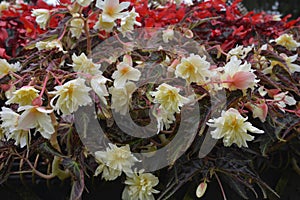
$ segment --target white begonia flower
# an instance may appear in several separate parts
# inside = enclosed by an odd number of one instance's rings
[[[79,17],[81,16],[77,13],[75,13],[74,15],[73,13],[73,18],[75,18],[71,20],[70,25],[71,36],[76,38],[79,39],[81,35],[84,31],[84,20]]]
[[[131,167],[135,164],[134,163],[140,161],[131,153],[129,145],[118,147],[115,145],[111,143],[109,143],[109,147],[106,148],[106,151],[96,151],[95,154],[96,161],[100,164],[98,168],[96,170],[96,175],[97,175],[102,172],[102,178],[106,179],[107,180],[113,180],[119,176],[120,176],[122,172],[130,172],[132,171]]]
[[[125,87],[118,88],[114,87],[110,87],[109,90],[110,94],[112,95],[111,99],[112,105],[111,103],[111,108],[123,115],[124,115],[129,111],[129,107],[130,105],[133,92],[136,90],[136,85],[132,82],[127,82],[125,85]]]
[[[245,47],[241,45],[236,45],[236,47],[232,49],[228,52],[227,60],[229,60],[230,57],[235,56],[239,58],[240,59],[244,59],[253,48],[253,44],[252,46]]]
[[[35,46],[36,46],[36,47],[39,51],[44,50],[51,50],[56,48],[60,51],[64,53],[67,53],[67,51],[64,51],[63,48],[61,41],[57,40],[54,40],[50,41],[46,41],[48,42],[41,41],[37,42]]]
[[[124,15],[124,13],[121,13],[121,11],[128,8],[130,4],[130,2],[125,2],[119,3],[119,0],[97,0],[96,5],[96,7],[100,8],[102,11],[102,18],[103,22],[112,22],[116,20],[117,19],[121,19]]]
[[[177,3],[175,4],[180,4],[184,1],[182,0],[172,0],[170,1]]]
[[[231,91],[239,89],[241,90],[245,90],[249,88],[253,90],[259,80],[255,79],[257,77],[254,73],[254,69],[251,69],[251,64],[246,62],[243,65],[241,60],[239,60],[236,56],[232,56],[230,60],[224,67],[224,72],[221,76],[221,80],[223,83],[223,88],[227,88]]]
[[[30,15],[36,17],[36,21],[37,23],[40,27],[40,28],[45,30],[46,28],[46,26],[50,17],[50,11],[46,9],[33,9],[32,11],[32,15]]]
[[[190,56],[186,58],[183,58],[180,63],[176,67],[175,73],[176,77],[180,77],[184,79],[189,83],[196,82],[194,83],[202,84],[206,81],[208,77],[210,77],[212,73],[209,69],[210,67],[210,63],[206,61],[206,56],[201,57],[198,55],[190,54]]]
[[[92,100],[89,95],[90,88],[85,85],[85,80],[80,78],[76,78],[78,79],[71,80],[60,86],[55,86],[56,91],[50,92],[48,93],[53,94],[55,94],[50,103],[55,110],[59,113],[60,110],[64,115],[66,115],[70,114],[78,110],[79,105],[80,106],[84,106],[92,102]],[[57,100],[54,106],[54,100],[56,100],[57,98]]]
[[[183,0],[183,3],[189,6],[193,5],[193,0]]]
[[[132,173],[126,173],[126,178],[125,183],[126,185],[123,191],[122,196],[122,200],[133,200],[131,199],[138,200],[155,200],[153,193],[154,194],[159,193],[159,191],[153,188],[159,183],[159,179],[157,177],[150,173],[143,173],[143,169],[138,172],[136,170]]]
[[[157,121],[157,135],[160,131],[164,130],[164,126],[166,131],[167,130],[170,128],[170,124],[172,124],[176,119],[174,113],[175,112],[169,112],[165,110],[162,108],[157,108],[155,113],[154,114],[155,117]]]
[[[13,64],[9,64],[6,59],[0,59],[0,78],[8,74],[10,73],[8,72],[15,72],[20,70],[21,68],[21,66],[19,62]]]
[[[280,36],[276,39],[275,40],[276,44],[286,47],[288,50],[293,51],[297,49],[300,45],[297,41],[293,39],[293,35],[288,34],[284,34]]]
[[[111,168],[104,164],[104,162],[99,158],[96,159],[96,160],[99,165],[96,169],[94,175],[95,176],[97,176],[102,173],[101,179],[103,179],[107,181],[111,181],[114,180],[119,177],[122,173],[122,171]]]
[[[6,91],[5,92],[5,97],[8,99],[12,98],[13,94],[14,91],[15,93],[16,89],[15,85],[11,85],[9,89]]]
[[[164,44],[165,43],[167,43],[171,40],[173,40],[174,36],[174,30],[172,29],[168,29],[170,28],[167,29],[162,31],[162,36]]]
[[[295,62],[297,60],[298,56],[298,54],[292,55],[294,56],[289,56],[289,57],[285,54],[284,55],[283,53],[279,55],[285,60],[287,66],[291,73],[298,72],[300,72],[300,66],[296,64],[293,64],[293,62]]]
[[[131,31],[134,30],[134,25],[141,26],[141,23],[140,23],[136,21],[136,17],[139,17],[139,15],[136,11],[135,13],[135,8],[133,7],[131,11],[129,12],[130,13],[126,12],[126,15],[122,17],[121,22],[121,27],[117,29],[123,34],[124,37],[127,31]]]
[[[139,70],[132,67],[132,59],[130,55],[124,55],[123,60],[123,61],[118,64],[117,67],[117,71],[115,71],[112,75],[113,80],[114,78],[114,86],[117,87],[124,87],[125,84],[127,80],[138,81],[141,75],[141,73]]]
[[[225,146],[231,146],[234,142],[239,147],[248,147],[247,142],[248,141],[252,141],[255,137],[248,134],[247,135],[247,131],[254,133],[264,133],[264,131],[256,128],[249,122],[246,122],[247,118],[244,118],[239,112],[239,111],[233,108],[228,109],[226,112],[222,110],[221,117],[213,119],[208,120],[207,124],[208,126],[216,128],[215,130],[210,132],[212,136],[212,138],[219,139],[223,138],[224,147]]]
[[[41,107],[28,105],[26,106],[22,106],[18,108],[18,112],[23,111],[25,111],[20,115],[19,119],[18,128],[21,129],[25,130],[29,130],[32,128],[36,128],[35,132],[40,132],[40,134],[45,138],[49,140],[51,136],[55,131],[51,118],[48,114],[53,112],[53,110],[47,110],[43,107]]]
[[[96,23],[93,27],[95,30],[104,30],[109,33],[110,31],[111,33],[113,29],[116,25],[117,24],[113,21],[114,22],[105,22],[102,20],[102,16],[100,13],[98,21]]]
[[[286,107],[286,104],[290,106],[295,105],[296,105],[297,101],[291,96],[287,95],[288,92],[283,92],[279,93],[273,96],[274,100],[278,102],[275,103],[281,111],[285,112],[284,108]]]
[[[104,104],[107,105],[107,100],[106,102],[105,96],[109,96],[106,85],[105,85],[107,81],[111,81],[110,80],[106,78],[101,74],[103,73],[99,73],[91,79],[91,86],[94,91],[99,97]]]
[[[155,97],[154,102],[154,103],[158,103],[161,105],[158,107],[164,110],[169,113],[178,113],[180,112],[180,108],[178,107],[182,107],[182,106],[190,101],[188,98],[184,97],[179,94],[180,89],[169,85],[165,83],[162,83],[156,90],[158,91],[151,91],[150,94],[151,95]]]
[[[44,2],[51,6],[55,6],[54,7],[60,4],[59,0],[43,0]]]
[[[7,10],[9,8],[10,4],[10,3],[6,1],[2,1],[0,4],[0,12],[4,10]]]
[[[18,128],[19,114],[10,109],[11,108],[2,107],[2,111],[0,113],[0,117],[2,122],[0,126],[2,129],[8,140],[10,139],[14,139],[15,141],[15,145],[20,145],[21,149],[22,148],[27,145],[28,145],[29,141],[29,135],[28,131],[23,130]]]
[[[11,98],[7,101],[6,102],[7,106],[9,104],[16,103],[20,105],[20,106],[31,105],[32,105],[32,101],[39,96],[39,91],[37,90],[32,86],[24,86],[17,90],[12,93],[13,94]]]
[[[281,16],[283,15],[280,14],[276,14],[278,15],[273,15],[272,20],[275,21],[281,21]]]
[[[92,2],[94,1],[92,0],[76,0],[76,2],[80,5],[84,7],[89,6],[91,3]]]
[[[260,86],[258,89],[259,94],[263,97],[268,93],[265,89],[264,86]]]
[[[84,52],[79,55],[81,56],[78,56],[74,53],[73,52],[72,59],[73,63],[69,66],[72,66],[75,72],[80,72],[92,75],[95,75],[100,73],[102,72],[98,69],[101,67],[101,64],[97,64],[93,63],[92,59],[88,59]],[[80,73],[79,76],[80,78]]]
[[[265,74],[272,74],[273,72],[272,70],[275,65],[279,65],[283,67],[283,68],[287,68],[288,71],[292,73],[296,72],[300,72],[300,66],[291,62],[293,62],[297,60],[298,56],[297,54],[288,57],[286,54],[282,53],[280,55],[283,59],[285,62],[285,64],[282,63],[282,62],[274,60],[272,60],[270,65],[264,69],[263,70],[262,72]]]

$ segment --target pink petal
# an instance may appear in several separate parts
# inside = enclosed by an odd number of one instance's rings
[[[241,89],[246,89],[255,82],[255,75],[253,73],[249,72],[246,72],[243,71],[235,73],[233,77],[232,78],[232,83],[230,83],[236,87],[236,88]]]

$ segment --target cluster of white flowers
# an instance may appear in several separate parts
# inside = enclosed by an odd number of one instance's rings
[[[237,45],[237,46],[229,51],[227,56],[227,60],[233,56],[235,56],[241,59],[244,59],[253,48],[254,45],[246,47],[245,47],[241,45]]]
[[[134,7],[129,13],[128,11],[122,12],[124,10],[128,8],[130,4],[130,2],[125,2],[119,3],[119,0],[97,0],[96,4],[96,8],[97,7],[102,10],[102,12],[99,16],[99,19],[95,25],[94,28],[95,29],[105,30],[107,32],[111,32],[116,25],[115,21],[118,19],[121,19],[121,26],[117,28],[123,35],[125,35],[127,31],[131,32],[134,28],[134,25],[141,26],[141,24],[135,19],[140,15],[136,12]]]
[[[134,26],[141,26],[141,23],[135,19],[140,16],[133,7],[130,12],[128,11],[122,12],[130,6],[130,2],[123,2],[119,3],[119,0],[97,0],[96,5],[102,12],[99,16],[98,20],[93,28],[97,30],[104,30],[107,32],[111,32],[116,25],[117,25],[116,20],[121,19],[120,27],[117,27],[117,30],[121,32],[125,37],[126,32],[131,32],[134,28]],[[74,10],[71,9],[72,15],[73,15],[69,26],[72,37],[79,39],[81,35],[84,31],[84,21],[76,9]],[[32,9],[32,16],[36,17],[36,21],[38,25],[39,25],[41,29],[46,29],[46,28],[51,16],[50,10],[46,9]],[[76,3],[83,7],[89,6],[94,0],[76,0]],[[58,1],[53,1],[47,0],[46,3],[55,6],[59,4]]]
[[[44,107],[29,105],[25,105],[19,107],[17,111],[22,112],[21,115],[15,112],[11,108],[2,107],[2,111],[0,113],[0,117],[2,122],[1,126],[8,140],[13,138],[15,141],[15,145],[20,145],[21,148],[29,144],[30,134],[30,129],[35,129],[35,133],[39,132],[44,138],[49,139],[54,132],[54,127],[51,118],[49,114],[53,112],[53,110],[49,110]],[[24,95],[24,98],[29,98],[21,102],[23,103],[30,100],[30,95],[28,96]]]
[[[292,35],[288,34],[283,34],[276,39],[275,40],[276,44],[286,47],[287,49],[291,51],[295,51],[299,46],[300,48],[300,43],[295,40],[294,39]]]
[[[9,2],[5,1],[1,1],[0,6],[0,12],[4,10],[7,10],[10,4]]]
[[[112,73],[111,80],[103,76],[101,65],[95,63],[82,52],[79,56],[74,53],[72,57],[72,64],[68,64],[79,77],[54,87],[54,91],[48,91],[50,104],[46,107],[35,103],[37,99],[42,99],[43,93],[40,88],[29,85],[17,89],[7,96],[6,106],[17,104],[16,110],[3,106],[0,112],[1,128],[3,133],[0,137],[4,137],[15,140],[15,144],[22,148],[30,144],[31,130],[36,131],[32,134],[40,133],[43,138],[50,139],[55,132],[54,120],[55,114],[70,115],[77,111],[80,106],[85,106],[92,103],[91,92],[97,95],[104,104],[124,116],[129,112],[133,95],[137,87],[134,82],[139,81],[142,73],[134,67],[131,55],[124,55],[122,62],[117,63],[116,70]],[[192,83],[215,90],[225,89],[229,91],[242,90],[244,95],[248,89],[254,91],[260,81],[250,63],[243,61],[254,48],[254,45],[246,47],[238,45],[227,53],[226,62],[222,67],[212,66],[205,56],[191,54],[187,57],[178,58],[168,67],[173,70],[175,77],[184,79],[187,86]],[[113,144],[109,144],[105,151],[95,151],[95,159],[99,165],[94,173],[95,177],[102,173],[102,179],[109,181],[117,179],[124,172],[126,176],[125,186],[122,196],[123,200],[135,199],[146,200],[154,200],[154,194],[160,192],[153,188],[159,184],[158,178],[150,173],[139,172],[132,170],[135,163],[140,161],[131,153],[129,145],[119,147]],[[222,112],[220,117],[208,120],[206,124],[215,129],[209,133],[216,139],[222,139],[225,147],[235,144],[239,147],[248,147],[247,142],[255,139],[249,132],[259,134],[265,132],[253,126],[236,108],[230,108]],[[102,11],[93,29],[109,32],[117,29],[125,37],[127,32],[132,32],[135,26],[142,26],[137,20],[139,16],[134,7],[129,12],[130,2],[119,2],[119,0],[97,0],[96,7]],[[182,96],[179,88],[162,82],[150,95],[154,97],[153,101],[155,109],[153,113],[157,121],[157,133],[165,129],[169,129],[171,124],[176,121],[175,114],[179,114],[183,106],[191,102],[189,98]],[[300,72],[300,66],[295,63],[298,57],[297,53],[291,56],[279,54],[283,61],[271,61],[264,66],[263,73],[272,75],[272,69],[275,65],[279,65],[287,69],[291,73]],[[67,28],[73,38],[80,39],[88,22],[75,8]],[[296,100],[286,92],[279,91],[272,96],[274,105],[284,112],[286,106],[296,105]],[[255,103],[248,103],[244,105],[251,110],[254,118],[258,117],[263,123],[266,119],[268,109],[266,101],[262,100]],[[278,45],[282,46],[291,51],[296,51],[300,45],[290,34],[284,34],[273,41]],[[46,29],[51,16],[50,10],[44,9],[33,9],[32,13],[41,29]],[[63,45],[58,38],[51,41],[39,41],[34,45],[39,51],[56,49],[64,53]],[[16,72],[21,68],[19,63],[10,64],[4,59],[0,59],[0,77]],[[163,42],[167,43],[175,38],[173,27],[163,31],[162,38]],[[94,0],[72,0],[78,5],[85,7],[90,5]],[[198,197],[202,196],[207,186],[205,182],[199,185],[197,192]],[[192,5],[192,1],[187,0],[183,1],[179,0],[175,3],[184,3]],[[267,93],[261,87],[258,91],[261,96],[265,96]],[[113,82],[113,86],[107,89],[106,82]],[[1,3],[1,9],[6,7],[7,3]],[[57,1],[47,1],[55,6]],[[109,104],[106,98],[111,95]],[[267,44],[260,49],[263,50],[267,48]]]
[[[135,163],[140,161],[132,154],[130,150],[129,145],[118,147],[116,145],[109,143],[109,147],[106,148],[106,151],[95,151],[95,158],[99,165],[95,171],[94,176],[98,176],[102,172],[102,179],[109,181],[115,180],[117,178],[124,172],[126,176],[125,187],[122,196],[122,200],[129,200],[133,199],[140,200],[154,200],[153,194],[160,192],[153,188],[160,182],[157,177],[150,173],[143,173],[143,170],[141,170],[137,173],[138,172],[132,170],[132,166],[133,167]]]
[[[74,37],[76,38],[79,39],[81,35],[84,31],[84,21],[78,13],[74,13],[72,17],[73,17],[70,23],[70,30],[73,38]]]
[[[41,29],[46,29],[47,24],[50,18],[50,11],[46,9],[33,9],[32,14],[32,16],[36,17],[36,21],[38,25],[39,25]]]
[[[6,59],[0,59],[0,78],[1,78],[6,75],[7,75],[11,72],[15,72],[21,69],[21,66],[19,62],[13,64],[9,64]]]
[[[104,97],[109,95],[105,83],[109,80],[102,76],[102,72],[99,70],[100,65],[93,63],[91,59],[88,59],[84,53],[77,57],[74,53],[72,57],[73,61],[72,67],[76,73],[89,75],[87,77],[91,76],[91,78],[86,80],[80,77],[66,82],[66,83],[54,87],[55,91],[49,91],[48,94],[53,96],[50,101],[51,108],[46,108],[42,106],[42,96],[37,88],[27,85],[15,90],[15,87],[11,87],[9,95],[5,95],[8,99],[4,104],[9,105],[14,104],[18,105],[17,112],[16,112],[9,108],[3,107],[0,113],[1,122],[1,127],[7,139],[15,139],[15,144],[23,147],[29,144],[30,136],[31,136],[30,131],[34,129],[36,131],[32,134],[39,132],[45,139],[50,139],[51,135],[55,132],[54,123],[52,117],[56,118],[53,114],[54,109],[59,114],[68,115],[73,113],[78,110],[79,106],[84,106],[92,102],[89,92],[93,89],[103,102],[106,103],[106,99]],[[15,64],[9,64],[5,59],[1,59],[0,61],[2,72],[2,76],[17,71],[21,68],[19,63]],[[85,85],[87,80],[90,80],[91,88]]]
[[[45,42],[47,41],[40,41],[35,44],[35,46],[39,51],[43,50],[47,50],[58,49],[58,51],[60,51],[64,53],[67,53],[67,51],[64,51],[61,41],[60,41],[56,39],[55,40],[49,41]]]

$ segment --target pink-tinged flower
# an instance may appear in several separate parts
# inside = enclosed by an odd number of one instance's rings
[[[124,15],[124,13],[121,13],[121,11],[128,8],[130,4],[130,2],[125,2],[119,3],[119,0],[97,0],[96,5],[96,7],[100,8],[102,11],[102,21],[105,22],[113,22],[117,19],[121,19]]]
[[[204,182],[200,183],[197,188],[196,191],[196,195],[199,199],[200,198],[204,195],[207,188],[207,184],[204,180]]]
[[[268,107],[264,100],[262,99],[260,99],[262,100],[257,103],[251,103],[249,102],[245,104],[246,107],[252,111],[253,117],[254,118],[258,118],[263,122],[265,122],[268,112]]]
[[[259,80],[255,79],[257,77],[256,76],[253,69],[251,69],[251,64],[250,64],[246,62],[245,63],[241,65],[242,61],[240,60],[235,56],[232,56],[230,60],[224,67],[224,72],[221,76],[221,80],[223,83],[223,87],[227,88],[231,91],[239,89],[241,90],[245,90],[248,88],[254,89],[254,87]]]
[[[28,130],[35,128],[36,132],[40,132],[40,133],[44,138],[49,139],[50,139],[51,135],[55,132],[54,127],[52,123],[51,117],[48,114],[53,112],[53,110],[47,110],[43,107],[42,107],[27,105],[28,106],[23,106],[19,107],[18,112],[23,111],[25,111],[20,115],[19,120],[18,127],[19,129]]]
[[[234,142],[239,147],[248,147],[247,142],[248,141],[252,141],[254,138],[254,136],[247,134],[248,131],[254,133],[264,133],[264,131],[256,128],[249,122],[246,122],[247,118],[244,118],[239,112],[239,111],[233,108],[230,108],[230,109],[226,111],[222,111],[221,116],[221,117],[213,119],[208,120],[208,121],[207,125],[211,127],[215,128],[215,130],[211,132],[212,138],[219,139],[223,138],[224,147],[225,146],[231,146]]]
[[[117,66],[117,71],[115,71],[112,75],[113,80],[114,78],[114,86],[119,88],[120,87],[124,87],[125,84],[127,80],[138,81],[141,75],[141,73],[139,70],[132,67],[132,59],[130,55],[124,55],[123,60],[123,62],[120,62]]]

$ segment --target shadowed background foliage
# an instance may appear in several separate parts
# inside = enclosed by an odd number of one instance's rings
[[[279,13],[283,15],[284,16],[288,14],[290,14],[293,16],[290,18],[294,19],[298,18],[300,15],[300,0],[243,0],[243,3],[248,10],[262,11],[266,11],[272,13]]]

